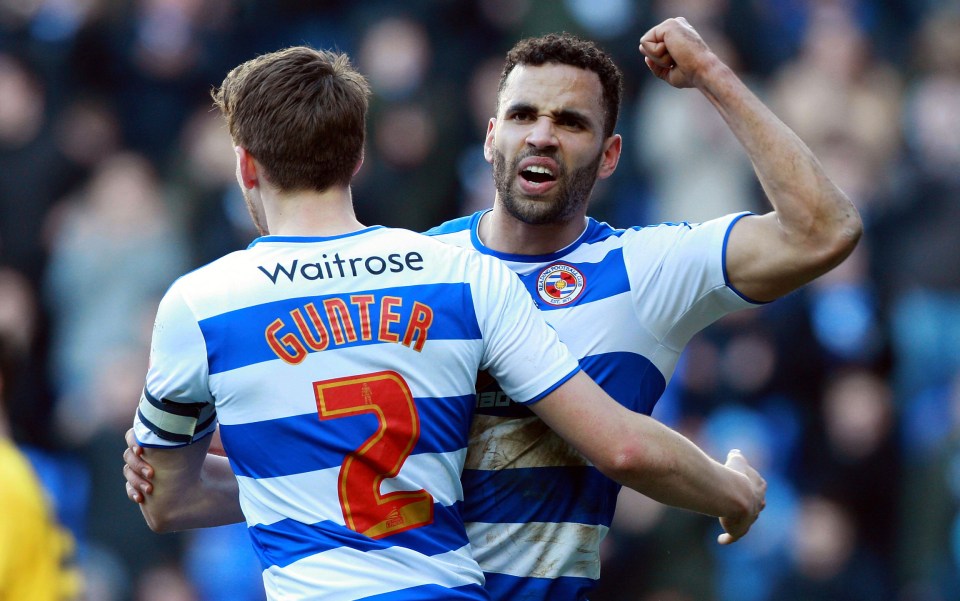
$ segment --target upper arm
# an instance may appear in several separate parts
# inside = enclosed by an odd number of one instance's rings
[[[730,286],[746,297],[761,302],[773,300],[801,286],[812,278],[806,273],[809,269],[806,265],[813,257],[803,257],[799,248],[786,239],[777,222],[775,212],[745,217],[732,226],[725,250],[724,260]]]
[[[134,432],[144,451],[143,459],[154,467],[153,492],[140,507],[151,529],[161,532],[216,524],[197,522],[198,510],[210,502],[205,499],[201,476],[204,460],[217,423],[214,401],[209,391],[206,348],[199,325],[179,286],[175,284],[161,300],[154,326],[149,367],[139,406],[134,419]]]
[[[612,399],[585,373],[581,371],[540,400],[529,406],[548,426],[585,456],[591,463],[609,477],[620,481],[625,474],[620,471],[626,468],[636,473],[638,459],[651,458],[641,431],[639,422],[650,419],[630,411]],[[643,446],[645,450],[639,450],[637,446]]]
[[[216,427],[216,413],[214,400],[210,392],[206,344],[197,319],[176,285],[161,300],[154,326],[151,344],[150,364],[134,424],[137,440],[145,447],[168,447],[188,444],[213,432]]]
[[[725,260],[730,285],[746,297],[762,302],[774,300],[806,284],[840,264],[852,251],[861,235],[859,216],[853,211],[841,217],[831,214],[820,218],[815,215],[800,227],[786,228],[774,211],[761,216],[751,216],[741,219],[733,226],[727,242]]]

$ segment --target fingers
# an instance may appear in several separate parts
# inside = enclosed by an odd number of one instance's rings
[[[145,495],[152,493],[152,484],[148,481],[140,477],[129,465],[125,464],[122,471],[126,481],[125,486],[128,498],[135,503],[141,503],[145,501]]]
[[[664,68],[659,66],[655,63],[648,57],[646,57],[645,60],[646,65],[655,76],[661,79],[666,79],[670,71],[670,68]]]
[[[125,437],[128,447],[123,453],[124,464],[122,472],[126,481],[125,486],[128,498],[135,503],[143,503],[146,495],[152,493],[152,485],[149,480],[153,478],[154,472],[152,467],[141,458],[143,449],[138,445],[131,429],[127,431]]]
[[[661,41],[643,40],[639,48],[641,53],[645,56],[646,62],[650,67],[651,62],[659,68],[667,70],[675,66],[675,62],[673,58],[670,54],[665,43]]]
[[[748,518],[733,519],[727,518],[720,518],[720,524],[723,531],[717,538],[717,542],[721,545],[730,545],[747,535],[757,518],[758,513]]]
[[[134,473],[138,474],[147,480],[151,480],[154,476],[153,468],[145,461],[141,458],[142,450],[139,446],[135,448],[127,448],[123,454],[125,465],[129,467]]]
[[[722,545],[732,544],[747,534],[766,506],[765,496],[766,488],[766,482],[758,472],[752,467],[739,449],[731,449],[728,453],[725,466],[744,475],[751,484],[754,504],[747,514],[732,518],[728,517],[720,517],[720,523],[724,532],[718,536],[717,542]]]
[[[128,481],[125,485],[127,495],[130,500],[138,504],[142,503],[144,499],[141,494],[137,492]]]
[[[669,54],[668,53],[666,45],[663,41],[647,40],[641,40],[639,48],[644,55],[651,58],[661,58]]]
[[[131,428],[126,431],[125,436],[125,441],[128,447],[132,448],[136,447],[139,448],[134,432],[133,428]]]

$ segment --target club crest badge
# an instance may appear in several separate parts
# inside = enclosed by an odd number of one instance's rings
[[[538,277],[537,290],[541,299],[550,305],[557,306],[567,305],[577,299],[583,291],[585,286],[585,279],[582,273],[574,267],[563,263],[558,263],[545,268]]]

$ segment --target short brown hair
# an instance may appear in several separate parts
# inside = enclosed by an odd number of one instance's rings
[[[540,66],[547,64],[556,64],[567,65],[597,73],[601,83],[605,115],[604,124],[604,137],[612,136],[617,123],[623,87],[623,79],[622,74],[609,55],[592,42],[566,32],[558,34],[550,34],[521,40],[507,53],[499,82],[498,97],[505,87],[507,78],[517,65]]]
[[[311,190],[322,191],[337,185],[348,185],[363,154],[370,89],[366,79],[353,68],[346,54],[297,46],[260,56],[235,67],[212,94],[216,105],[225,117],[233,141],[248,151],[261,165],[269,182],[283,191]]]

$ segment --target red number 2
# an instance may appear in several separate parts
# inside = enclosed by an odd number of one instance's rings
[[[385,537],[429,524],[433,522],[433,497],[425,490],[379,493],[383,479],[396,477],[420,436],[419,416],[407,383],[397,372],[384,371],[374,373],[315,382],[314,388],[320,420],[334,419],[373,412],[378,418],[378,429],[356,450],[346,455],[340,469],[338,484],[339,498],[343,516],[348,528],[375,539]]]

